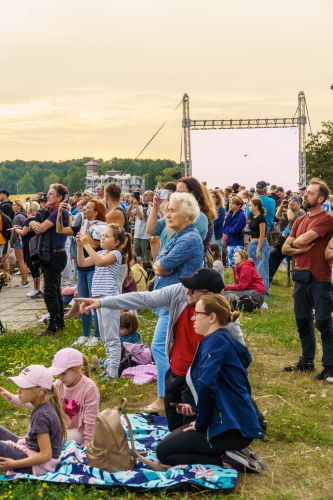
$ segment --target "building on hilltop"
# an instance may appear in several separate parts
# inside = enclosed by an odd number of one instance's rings
[[[98,171],[99,163],[93,160],[88,161],[90,162],[85,163],[86,169],[85,188],[90,190],[95,191],[98,185],[103,184],[114,183],[120,186],[123,192],[127,192],[131,193],[137,190],[144,191],[144,179],[139,176],[133,176],[129,174],[122,174],[120,171],[113,169],[106,171],[105,175],[99,175]]]

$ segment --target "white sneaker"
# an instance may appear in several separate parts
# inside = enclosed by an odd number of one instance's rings
[[[32,298],[38,296],[40,292],[37,290],[33,290],[33,291],[26,294],[26,296]]]
[[[97,347],[100,343],[100,339],[96,337],[90,337],[87,343],[86,344],[87,347]]]
[[[71,345],[76,346],[82,346],[86,344],[88,342],[89,338],[90,337],[81,336]]]
[[[29,287],[29,283],[27,282],[25,283],[21,282],[20,284],[16,285],[16,288],[25,288]]]

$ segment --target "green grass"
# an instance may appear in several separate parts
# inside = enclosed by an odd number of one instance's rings
[[[333,499],[333,385],[313,380],[313,375],[282,372],[281,368],[299,357],[299,344],[292,311],[292,289],[286,287],[285,274],[279,273],[269,299],[269,309],[253,314],[242,314],[241,322],[253,360],[250,370],[250,376],[254,397],[268,420],[268,431],[265,441],[255,443],[254,447],[268,463],[268,471],[261,475],[243,475],[234,493],[227,497],[232,500],[245,499],[285,500],[294,499]],[[70,345],[80,333],[80,321],[68,322],[64,333],[55,338],[37,338],[36,330],[20,333],[8,334],[0,339],[0,384],[11,390],[16,389],[6,378],[11,375],[16,374],[25,366],[31,363],[50,363],[54,354],[59,348]],[[14,482],[1,485],[0,498],[26,499],[44,498],[53,499],[98,499],[112,496],[121,499],[137,499],[137,494],[122,489],[108,490],[79,486],[55,486],[39,482]],[[96,378],[101,394],[101,408],[115,405],[125,395],[129,400],[129,411],[137,411],[156,396],[156,385],[135,386],[128,381],[122,379],[114,383],[100,383]],[[28,413],[11,405],[0,399],[0,423],[19,434],[25,432],[28,424]],[[213,493],[192,490],[183,493],[165,492],[143,495],[149,498],[206,498],[215,499],[221,496]],[[144,311],[140,319],[140,332],[147,343],[151,340],[155,321],[151,311]],[[85,350],[89,357],[93,354],[103,355],[103,348]],[[316,365],[319,371],[321,351],[319,341]]]

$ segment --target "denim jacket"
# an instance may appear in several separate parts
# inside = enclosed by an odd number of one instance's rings
[[[157,259],[164,271],[173,271],[173,273],[167,276],[160,276],[155,279],[154,289],[159,289],[179,282],[179,276],[189,276],[202,267],[204,255],[202,240],[194,224],[190,224],[179,233],[175,234],[166,244],[164,248]]]

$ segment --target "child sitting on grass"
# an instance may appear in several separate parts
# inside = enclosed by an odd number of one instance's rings
[[[140,343],[141,341],[140,336],[137,331],[139,325],[137,316],[131,312],[123,311],[120,317],[120,327],[119,329],[121,345],[125,342],[134,343]]]
[[[44,365],[30,365],[21,372],[18,376],[9,378],[19,387],[18,396],[12,394],[4,388],[0,388],[0,395],[6,400],[18,406],[32,409],[28,431],[25,437],[21,438],[0,425],[0,468],[17,472],[38,475],[54,471],[59,462],[62,445],[66,438],[66,421],[58,395],[53,385],[52,375]]]
[[[96,385],[89,377],[89,369],[86,357],[79,351],[73,348],[65,348],[60,350],[55,354],[52,365],[49,369],[50,373],[58,378],[54,384],[57,390],[62,403],[68,426],[68,430],[67,434],[68,440],[74,440],[85,446],[89,444],[94,432],[96,419],[99,412],[99,404],[100,396],[99,391]]]

